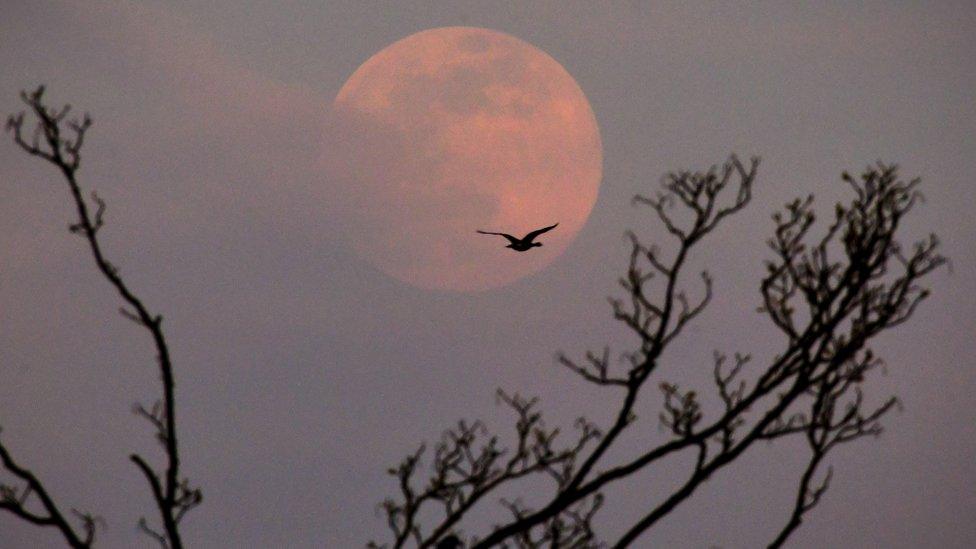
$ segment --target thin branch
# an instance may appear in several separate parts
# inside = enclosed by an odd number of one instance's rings
[[[121,309],[124,316],[137,322],[149,332],[154,344],[163,385],[163,402],[150,413],[139,405],[137,413],[149,420],[157,431],[157,438],[163,443],[167,462],[163,472],[157,475],[142,457],[133,455],[132,460],[137,464],[149,481],[163,525],[163,536],[169,548],[182,549],[182,542],[177,523],[188,510],[200,503],[200,491],[189,487],[187,481],[181,478],[175,412],[175,385],[169,349],[162,327],[162,317],[151,312],[122,279],[117,268],[108,261],[104,255],[98,234],[104,223],[105,202],[95,193],[90,194],[96,207],[94,213],[85,198],[76,176],[81,163],[81,149],[92,120],[86,113],[82,119],[65,122],[70,107],[57,110],[47,107],[43,100],[43,86],[30,93],[22,92],[21,97],[37,121],[34,137],[30,142],[24,139],[23,128],[25,117],[23,112],[8,118],[7,129],[13,133],[14,143],[30,155],[41,157],[59,169],[68,185],[77,211],[78,220],[70,226],[70,231],[85,237],[97,268],[103,276],[115,289],[127,306]]]
[[[675,254],[668,260],[654,247],[645,246],[630,232],[631,250],[625,275],[619,280],[626,296],[610,300],[614,316],[639,338],[639,349],[622,353],[629,366],[616,374],[609,361],[610,349],[589,353],[579,363],[559,354],[558,362],[591,384],[623,390],[612,425],[590,446],[578,444],[562,467],[542,467],[556,482],[552,497],[538,509],[529,509],[517,499],[502,502],[513,518],[481,538],[469,538],[472,547],[483,548],[514,543],[517,547],[557,546],[575,538],[591,544],[596,536],[569,537],[593,530],[588,513],[576,512],[583,520],[574,522],[570,514],[603,495],[610,485],[688,448],[696,455],[685,482],[671,493],[648,496],[648,511],[616,541],[616,547],[627,547],[685,501],[706,481],[759,442],[794,436],[806,436],[812,450],[791,517],[774,544],[780,544],[800,525],[802,515],[818,504],[829,486],[829,472],[820,483],[813,481],[827,453],[837,445],[881,432],[880,419],[897,404],[891,398],[872,411],[865,410],[862,388],[868,373],[881,364],[867,344],[878,334],[906,322],[929,292],[918,282],[946,262],[933,236],[907,250],[895,237],[902,218],[917,203],[917,181],[899,181],[894,166],[879,165],[866,171],[858,182],[845,175],[857,190],[850,204],[836,206],[833,219],[822,236],[812,237],[816,217],[812,197],[795,200],[773,218],[775,225],[769,244],[773,254],[760,285],[761,309],[784,338],[782,350],[751,380],[742,379],[750,355],[715,355],[712,374],[720,407],[715,417],[707,417],[699,393],[668,382],[658,382],[663,398],[659,419],[669,438],[615,463],[608,459],[610,449],[623,432],[636,423],[635,405],[648,381],[660,369],[666,349],[705,308],[712,298],[712,277],[703,272],[704,295],[693,303],[682,288],[684,268],[694,247],[727,217],[741,211],[751,199],[758,159],[747,168],[734,156],[719,169],[669,174],[654,199],[639,195],[634,201],[650,206],[677,243]],[[400,535],[411,527],[423,548],[452,533],[461,517],[498,485],[480,484],[476,497],[447,509],[449,519],[426,538],[416,520],[421,504],[435,498],[429,490],[416,492],[401,483],[406,504],[387,504],[393,532]],[[501,463],[495,453],[465,452],[467,463]],[[516,427],[539,421],[531,399],[520,414]],[[414,475],[419,455],[397,474]],[[468,479],[478,469],[469,465],[456,469]],[[444,477],[435,475],[429,485],[443,491]],[[554,439],[556,430],[541,430],[542,441]],[[514,456],[524,455],[523,430]],[[672,211],[676,205],[685,209],[684,222]],[[499,452],[493,437],[483,448]],[[444,469],[443,461],[436,459],[435,471]],[[410,523],[401,519],[409,508]]]
[[[91,515],[74,512],[82,521],[82,529],[85,535],[79,535],[69,523],[40,480],[33,472],[16,462],[6,447],[0,442],[0,463],[5,469],[27,485],[22,490],[10,485],[0,484],[0,510],[5,510],[33,524],[40,526],[51,526],[57,528],[72,548],[90,548],[95,538],[95,518]],[[25,507],[30,496],[36,496],[46,514],[42,515],[30,511]]]

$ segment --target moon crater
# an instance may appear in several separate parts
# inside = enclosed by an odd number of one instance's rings
[[[332,106],[322,153],[336,212],[352,246],[359,255],[393,277],[418,287],[459,291],[478,291],[507,284],[546,267],[569,246],[593,209],[601,179],[602,149],[598,127],[589,103],[575,81],[557,61],[530,44],[500,32],[470,27],[446,27],[423,31],[393,43],[364,62],[341,88]],[[521,233],[558,222],[560,227],[545,236],[544,246],[519,255],[504,248],[505,242],[474,233],[476,229]]]

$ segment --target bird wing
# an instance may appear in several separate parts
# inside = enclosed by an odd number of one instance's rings
[[[475,232],[482,234],[503,236],[513,244],[519,243],[519,239],[511,235],[504,233],[494,232],[490,232],[478,230]]]
[[[558,226],[558,222],[556,224],[540,229],[531,232],[526,235],[523,239],[525,241],[530,242],[536,237],[546,232],[551,230],[557,226]]]

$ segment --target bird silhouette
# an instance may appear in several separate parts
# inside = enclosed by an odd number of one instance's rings
[[[529,250],[534,247],[540,247],[544,244],[533,241],[536,237],[558,226],[558,222],[556,224],[530,232],[520,239],[509,234],[497,232],[492,232],[477,230],[476,232],[482,234],[504,236],[510,243],[507,247],[519,252],[524,252]]]

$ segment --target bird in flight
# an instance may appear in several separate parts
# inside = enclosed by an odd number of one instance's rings
[[[536,237],[558,226],[558,222],[556,224],[530,232],[520,239],[506,233],[492,232],[477,230],[476,232],[482,234],[504,236],[510,243],[507,247],[519,252],[524,252],[529,250],[534,247],[540,247],[544,244],[533,241]]]

